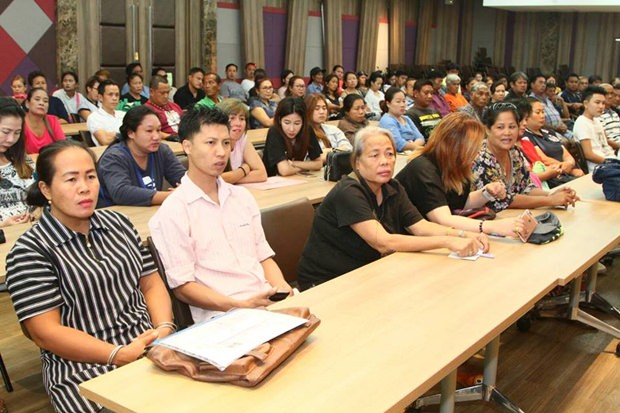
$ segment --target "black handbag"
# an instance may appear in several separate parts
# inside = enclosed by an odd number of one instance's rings
[[[324,180],[338,182],[343,175],[348,175],[352,171],[351,158],[352,151],[347,151],[333,150],[327,154],[326,163],[324,169]]]

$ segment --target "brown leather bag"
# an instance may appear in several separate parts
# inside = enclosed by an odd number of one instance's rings
[[[148,352],[147,357],[163,370],[176,371],[195,380],[210,382],[225,382],[245,387],[252,387],[257,385],[273,370],[292,354],[319,325],[320,321],[317,317],[311,314],[307,307],[292,307],[273,311],[308,319],[307,323],[292,330],[256,348],[243,357],[235,361],[223,371],[208,363],[163,346],[156,345]]]

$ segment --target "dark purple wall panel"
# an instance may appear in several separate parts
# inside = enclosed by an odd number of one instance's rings
[[[263,8],[264,32],[265,68],[269,78],[278,77],[284,66],[287,31],[287,15],[285,10],[269,8]]]
[[[405,27],[405,64],[414,64],[415,62],[416,31],[416,27],[415,23],[411,22],[406,22]]]
[[[355,71],[357,62],[357,45],[359,29],[359,18],[352,16],[342,16],[342,50],[343,60],[342,64],[346,72],[347,71]]]

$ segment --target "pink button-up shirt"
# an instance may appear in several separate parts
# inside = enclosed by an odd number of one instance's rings
[[[164,265],[170,287],[175,288],[189,282],[198,282],[224,295],[239,299],[245,299],[261,291],[271,288],[266,280],[261,262],[273,256],[274,252],[267,243],[261,223],[260,211],[253,196],[245,188],[231,185],[218,178],[218,189],[219,205],[212,200],[186,175],[181,179],[181,184],[166,200],[149,222],[150,232]],[[197,322],[215,316],[218,312],[191,306],[192,318]]]

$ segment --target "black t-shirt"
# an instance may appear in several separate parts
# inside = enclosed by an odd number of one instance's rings
[[[293,158],[288,156],[286,145],[284,139],[289,139],[286,137],[281,135],[278,129],[274,126],[271,126],[268,131],[263,152],[263,160],[268,176],[276,176],[278,173],[277,164],[284,160]],[[310,132],[308,152],[306,155],[306,159],[314,160],[320,157],[322,152],[316,137],[312,131]]]
[[[383,185],[383,203],[377,206],[376,198],[363,180],[359,181],[350,175],[342,178],[326,196],[316,212],[311,232],[301,258],[298,273],[298,281],[302,290],[325,282],[381,258],[381,254],[364,241],[351,227],[351,225],[370,220],[378,220],[389,234],[408,234],[407,228],[421,220],[422,216],[408,199],[401,185],[397,181],[392,180]]]
[[[434,128],[441,122],[442,118],[440,114],[432,107],[423,108],[413,105],[405,114],[410,117],[418,129],[424,136],[427,142]]]
[[[447,205],[451,211],[464,208],[470,193],[470,184],[463,184],[463,193],[460,195],[453,191],[446,191],[442,181],[440,171],[437,165],[423,155],[412,160],[399,172],[395,178],[402,184],[409,198],[416,208],[425,216],[431,211],[439,207]]]
[[[539,147],[544,154],[561,162],[563,161],[563,147],[561,141],[556,136],[552,136],[544,130],[541,131],[543,135],[538,135],[529,130],[526,130],[525,135],[530,141],[534,145]]]
[[[193,96],[189,88],[188,84],[178,88],[173,97],[174,102],[178,105],[183,109],[185,109],[189,106],[197,102],[205,97],[205,92],[202,90],[197,90],[197,94],[196,97]]]

